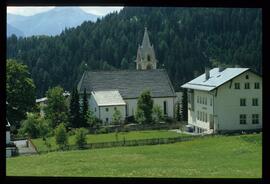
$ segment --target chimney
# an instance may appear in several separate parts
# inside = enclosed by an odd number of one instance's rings
[[[218,67],[218,71],[221,72],[226,68],[220,65]]]
[[[210,77],[210,72],[209,68],[205,67],[205,78],[207,81]]]

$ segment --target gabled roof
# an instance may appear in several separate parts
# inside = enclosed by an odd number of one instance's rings
[[[118,90],[122,97],[123,98],[137,98],[145,90],[149,90],[152,97],[175,97],[175,93],[166,71],[162,69],[155,70],[129,70],[107,71],[89,71],[84,73],[78,85],[78,92],[83,95],[84,87],[89,95],[92,91],[117,90]]]
[[[210,73],[210,78],[207,80],[206,81],[205,74],[205,73],[196,78],[181,86],[183,88],[188,88],[193,89],[206,91],[210,91],[216,88],[232,79],[245,72],[251,69],[247,68],[227,68],[220,72],[219,73],[219,68],[214,68],[209,71]]]
[[[92,94],[94,98],[97,103],[98,106],[103,106],[120,105],[126,105],[126,104],[120,94],[119,91],[115,90],[109,90],[107,91],[95,91],[91,92],[91,96]]]

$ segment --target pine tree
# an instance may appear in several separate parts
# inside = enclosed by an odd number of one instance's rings
[[[86,91],[86,89],[84,89],[83,98],[82,115],[81,120],[82,118],[82,126],[85,127],[89,125],[87,123],[88,119],[88,101]]]
[[[182,104],[182,121],[187,121],[188,120],[187,115],[188,117],[188,111],[187,113],[188,108],[187,101],[187,89],[184,89],[183,93]]]
[[[78,92],[76,88],[73,88],[71,96],[70,106],[69,110],[70,108],[69,116],[69,120],[71,127],[76,128],[80,127],[81,125],[81,115],[80,110],[79,97]]]

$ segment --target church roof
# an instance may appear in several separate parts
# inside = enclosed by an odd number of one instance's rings
[[[107,91],[92,91],[91,93],[96,101],[96,102],[98,105],[99,106],[103,106],[120,105],[126,105],[126,104],[122,98],[118,90],[109,90]]]
[[[130,70],[108,71],[89,71],[84,73],[78,85],[78,91],[81,95],[86,87],[87,94],[93,91],[114,90],[118,90],[123,98],[136,98],[145,90],[149,90],[152,97],[174,97],[176,96],[172,85],[166,71],[162,69],[155,70]]]

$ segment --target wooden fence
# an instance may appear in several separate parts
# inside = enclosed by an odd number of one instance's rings
[[[206,135],[203,136],[199,135],[194,135],[190,136],[179,137],[167,138],[157,138],[147,139],[131,140],[127,140],[108,142],[94,143],[86,144],[83,149],[88,149],[107,148],[113,147],[130,146],[137,146],[150,145],[167,144],[179,142],[188,141],[192,140],[196,138],[206,137]],[[78,150],[79,148],[75,145],[70,145],[63,151],[68,150]],[[59,149],[51,149],[47,151],[39,151],[37,150],[39,154],[57,151],[62,151]]]

